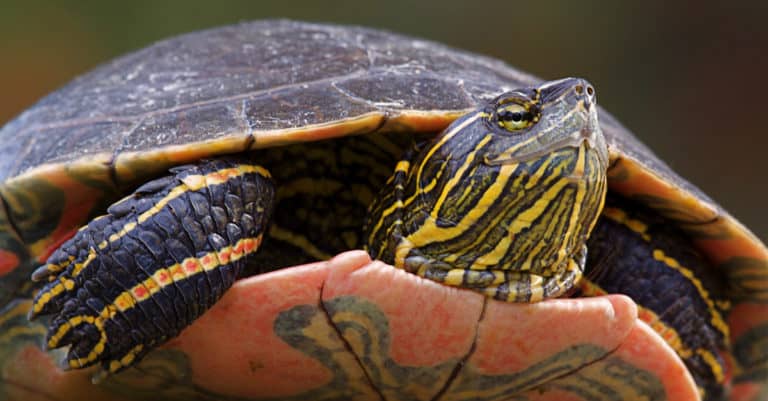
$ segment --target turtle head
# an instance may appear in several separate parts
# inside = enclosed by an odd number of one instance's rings
[[[411,159],[399,164],[403,197],[387,210],[391,220],[375,216],[391,234],[382,247],[369,243],[369,247],[381,251],[372,255],[391,260],[396,266],[447,284],[477,289],[499,299],[514,301],[535,301],[565,294],[581,276],[585,257],[585,243],[601,211],[606,191],[607,147],[598,123],[594,88],[583,79],[568,78],[505,93],[455,122]]]

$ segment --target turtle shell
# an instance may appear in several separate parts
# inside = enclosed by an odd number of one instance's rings
[[[178,36],[117,59],[77,79],[42,100],[0,130],[0,284],[1,392],[9,399],[76,399],[82,395],[111,397],[113,392],[170,398],[403,399],[505,399],[516,395],[536,400],[589,399],[604,394],[588,386],[594,379],[626,399],[650,393],[657,399],[696,399],[695,386],[681,361],[654,331],[637,318],[636,306],[626,297],[614,295],[592,299],[555,300],[535,305],[502,304],[465,291],[447,288],[369,261],[364,254],[353,252],[317,265],[290,268],[240,281],[213,309],[165,348],[152,354],[132,372],[122,373],[93,389],[85,372],[63,373],[55,366],[56,352],[44,353],[36,348],[46,332],[41,324],[26,322],[31,271],[81,226],[130,188],[174,166],[212,156],[374,132],[434,133],[468,110],[506,90],[534,84],[540,80],[496,60],[417,39],[369,29],[280,21],[259,21]],[[608,113],[599,114],[612,161],[608,173],[610,190],[647,205],[685,231],[700,250],[728,277],[732,307],[729,316],[732,343],[733,399],[750,400],[766,395],[760,382],[768,375],[768,250],[752,233],[691,184],[676,174]],[[415,296],[419,308],[405,308],[401,299]],[[560,336],[565,321],[570,335]]]

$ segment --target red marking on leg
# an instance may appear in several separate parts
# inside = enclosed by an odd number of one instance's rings
[[[240,175],[240,169],[236,168],[228,168],[230,169],[225,169],[215,172],[211,173],[207,175],[207,180],[215,182],[226,182],[229,178],[234,177]]]
[[[168,283],[170,281],[170,277],[164,270],[157,275],[158,282],[163,285]]]
[[[240,240],[242,241],[238,241],[238,242],[233,249],[233,253],[237,255],[242,255],[242,254],[244,251],[244,240]]]
[[[247,253],[250,253],[254,251],[257,246],[257,242],[251,239],[247,239],[243,241],[244,243],[244,248]]]
[[[230,251],[221,251],[218,255],[219,259],[222,264],[226,264],[229,263],[230,259],[230,255],[231,255]]]
[[[136,299],[141,300],[147,297],[148,293],[145,287],[141,286],[138,286],[133,289],[133,293]]]
[[[150,293],[158,288],[158,284],[154,281],[156,280],[149,279],[144,281],[144,285]]]
[[[174,281],[176,280],[185,279],[187,275],[183,273],[183,268],[179,265],[175,265],[170,268],[170,270],[171,274]]]
[[[646,308],[642,308],[638,310],[638,317],[643,321],[649,324],[652,324],[658,321],[658,317],[654,314],[649,312]]]
[[[184,267],[185,268],[187,272],[193,273],[197,272],[199,264],[196,261],[192,260],[187,260],[189,261],[185,262]]]

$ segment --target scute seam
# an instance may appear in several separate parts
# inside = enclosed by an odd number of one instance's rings
[[[445,394],[458,376],[465,365],[467,360],[473,355],[476,349],[480,326],[484,318],[489,298],[483,296],[483,305],[475,327],[475,334],[471,345],[468,351],[459,361],[454,368],[443,386],[430,401],[439,401],[441,397]]]
[[[375,393],[379,395],[381,401],[387,401],[382,391],[374,385],[373,381],[368,372],[365,368],[362,362],[342,333],[340,329],[333,320],[323,300],[324,289],[326,284],[324,280],[319,291],[318,307],[325,316],[328,323],[336,333],[345,348],[352,356],[363,373],[370,387]]]

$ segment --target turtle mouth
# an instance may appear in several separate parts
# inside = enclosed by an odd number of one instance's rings
[[[597,117],[597,111],[591,101],[585,100],[580,100],[575,112],[580,115],[584,122],[581,128],[575,130],[560,140],[548,145],[548,152],[559,149],[563,149],[568,147],[577,149],[583,146],[590,151],[599,151],[601,147],[601,140],[602,134]],[[541,154],[535,156],[531,154],[520,156],[526,159],[526,161],[541,156]],[[543,150],[535,153],[548,153]]]
[[[485,158],[485,163],[489,165],[518,164],[531,162],[546,156],[557,150],[568,148],[573,148],[578,149],[585,145],[587,150],[598,150],[600,141],[598,131],[588,126],[574,132],[560,140],[540,147],[540,149],[516,155],[507,155],[489,156]]]
[[[588,149],[597,149],[599,141],[598,138],[598,130],[588,128],[584,128],[579,131],[578,136],[574,138],[570,146],[575,147],[579,147],[583,145],[586,145]]]
[[[582,142],[586,141],[591,148],[596,148],[599,142],[598,137],[601,134],[597,114],[597,106],[590,100],[581,100],[579,106],[586,124],[581,129],[579,133],[580,138],[582,138]]]

